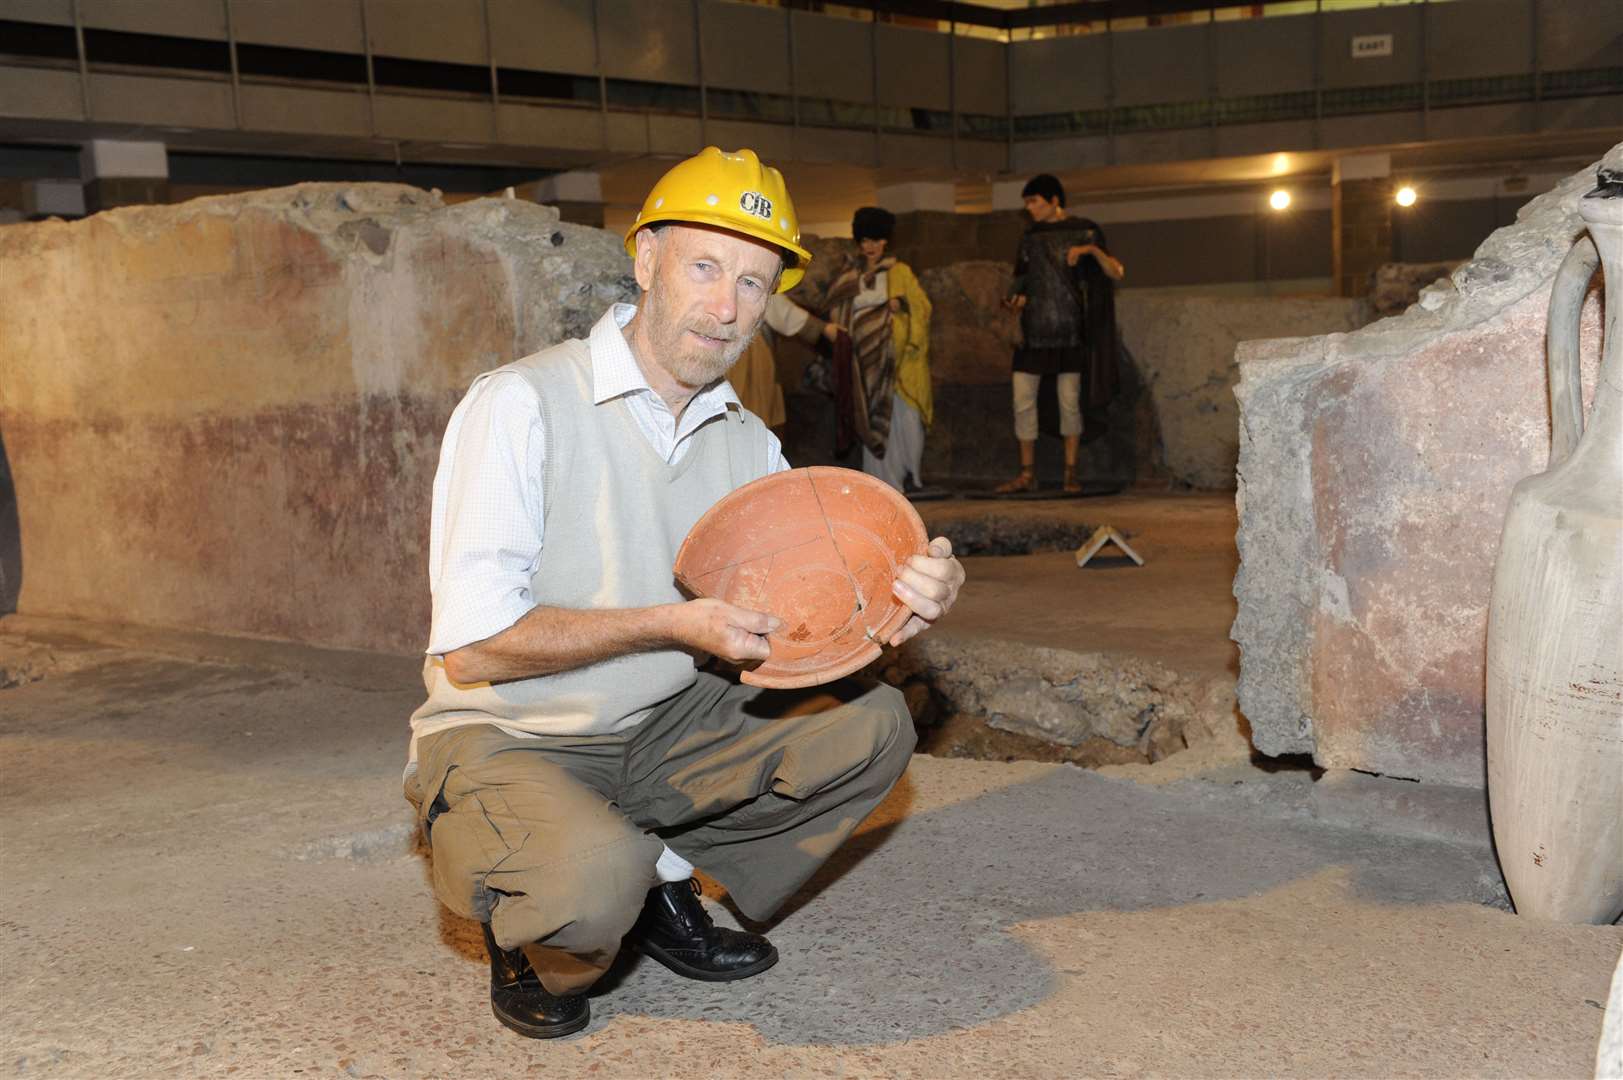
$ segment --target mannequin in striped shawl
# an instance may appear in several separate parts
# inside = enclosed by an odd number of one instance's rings
[[[852,230],[858,250],[846,256],[845,263],[829,284],[822,303],[830,322],[849,329],[852,356],[844,364],[844,350],[837,350],[833,380],[837,405],[842,411],[839,427],[862,445],[863,470],[904,492],[922,488],[921,465],[925,431],[934,420],[928,350],[931,304],[910,267],[886,250],[895,226],[895,216],[879,207],[862,207],[854,214]]]

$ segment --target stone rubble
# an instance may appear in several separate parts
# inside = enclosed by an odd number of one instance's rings
[[[1418,264],[1406,263],[1386,263],[1371,273],[1368,300],[1376,316],[1383,317],[1400,314],[1417,302],[1423,289],[1448,277],[1462,264],[1458,261]]]
[[[908,692],[915,686],[927,687],[932,708],[925,722],[939,716],[956,729],[955,738],[971,747],[962,756],[997,756],[996,744],[975,733],[970,717],[994,729],[1063,749],[1056,755],[1043,754],[1040,746],[1012,745],[1041,760],[1064,760],[1087,765],[1156,761],[1186,747],[1219,738],[1233,726],[1235,699],[1232,678],[1179,671],[1152,659],[1118,652],[1083,652],[980,637],[960,637],[946,626],[905,645],[883,668],[884,679]]]

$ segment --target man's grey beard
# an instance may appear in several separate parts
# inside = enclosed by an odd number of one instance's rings
[[[711,324],[692,325],[688,322],[673,328],[668,340],[656,340],[665,336],[665,328],[670,325],[659,320],[659,312],[650,312],[659,328],[656,334],[655,347],[659,354],[655,359],[673,376],[685,385],[697,387],[706,386],[724,377],[746,349],[754,335],[754,331],[747,335],[741,334],[731,340],[719,355],[714,356],[703,352],[688,353],[683,347],[684,333],[689,330],[711,337],[726,339],[724,328]]]
[[[743,350],[750,348],[750,339],[755,339],[756,331],[761,329],[757,325],[755,330],[751,330],[747,335],[739,335],[727,344],[727,348],[722,349],[721,357],[717,357],[716,364],[702,364],[707,369],[716,368],[704,382],[712,383],[732,370],[732,365],[737,364],[739,356],[743,356]],[[695,333],[705,333],[701,330]]]

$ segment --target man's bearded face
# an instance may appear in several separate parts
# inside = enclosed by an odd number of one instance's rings
[[[781,269],[781,256],[775,247],[719,230],[673,223],[649,238],[655,249],[649,280],[644,282],[644,260],[639,258],[638,277],[645,290],[641,314],[646,320],[646,334],[655,354],[652,358],[681,384],[700,388],[723,377],[741,355],[757,329]]]

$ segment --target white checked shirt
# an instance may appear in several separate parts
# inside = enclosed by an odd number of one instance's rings
[[[529,586],[543,545],[543,493],[541,488],[546,442],[535,388],[520,374],[505,371],[487,377],[473,386],[452,414],[445,433],[433,487],[429,566],[433,610],[428,654],[440,655],[506,630],[535,605]],[[594,405],[623,396],[636,425],[651,447],[668,463],[680,461],[692,446],[690,435],[739,399],[725,379],[693,396],[678,419],[647,382],[621,331],[636,313],[635,305],[615,304],[594,326],[588,338],[594,381]],[[778,439],[768,431],[768,460],[771,473],[787,469]]]

